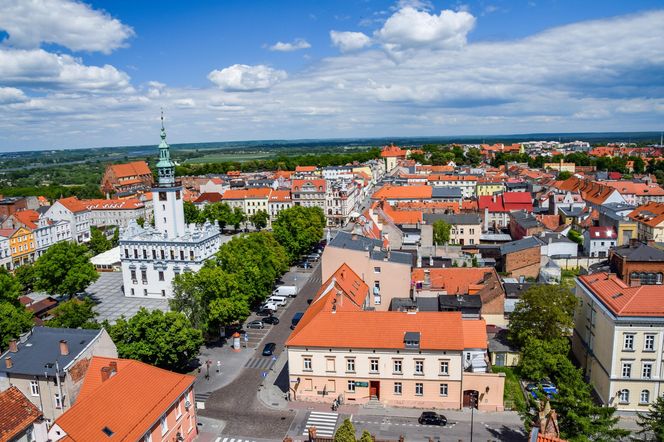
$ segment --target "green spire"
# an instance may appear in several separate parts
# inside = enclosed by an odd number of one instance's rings
[[[175,182],[175,165],[170,158],[169,144],[166,141],[166,134],[164,126],[164,123],[163,108],[161,114],[161,141],[159,145],[159,160],[156,166],[158,170],[159,185],[172,186]]]

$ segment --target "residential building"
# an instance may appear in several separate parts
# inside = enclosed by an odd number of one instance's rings
[[[477,197],[486,196],[492,196],[499,193],[504,193],[506,189],[505,184],[501,181],[477,181],[476,192]]]
[[[340,231],[329,242],[323,252],[321,259],[322,280],[327,280],[344,264],[348,265],[371,289],[372,295],[369,299],[369,306],[378,310],[388,310],[392,298],[402,297],[410,292],[410,275],[412,260],[412,254],[388,250],[382,239],[374,239],[355,233]]]
[[[34,233],[25,227],[21,227],[14,229],[0,229],[0,236],[8,238],[11,257],[11,267],[15,268],[22,265],[34,262],[36,247]]]
[[[44,214],[45,217],[55,221],[64,221],[69,222],[72,239],[78,243],[88,242],[90,239],[91,215],[90,211],[83,202],[74,197],[58,199]]]
[[[468,402],[472,394],[479,394],[478,409],[485,411],[503,411],[504,378],[502,374],[487,372],[486,358],[487,344],[486,326],[484,320],[464,320],[460,312],[374,311],[364,309],[366,292],[352,288],[366,288],[360,277],[348,267],[342,267],[335,274],[344,284],[331,284],[325,283],[286,342],[289,372],[289,393],[292,400],[330,403],[342,395],[345,403],[355,404],[378,403],[389,406],[435,409],[459,409]]]
[[[13,264],[10,245],[10,233],[0,228],[0,267],[10,270],[13,268],[12,264]]]
[[[664,242],[664,204],[652,202],[638,207],[628,215],[629,218],[638,223],[638,239],[642,241],[647,241]]]
[[[353,180],[349,179],[338,178],[332,181],[328,180],[326,184],[326,201],[325,212],[328,226],[343,227],[350,221],[351,217],[356,217],[360,214],[355,211],[359,202],[359,193],[357,185]]]
[[[659,287],[647,285],[631,287],[616,276],[602,272],[578,277],[576,284],[576,295],[580,302],[576,311],[572,347],[574,353],[602,404],[615,407],[621,411],[646,411],[652,402],[664,393],[664,380],[661,363],[664,358],[662,342],[664,338],[664,291]]]
[[[51,442],[82,441],[101,441],[109,438],[126,441],[155,441],[165,442],[175,441],[192,442],[198,435],[196,410],[194,399],[194,376],[171,372],[134,360],[99,357],[93,357],[89,365],[77,403],[57,419],[48,434]]]
[[[513,211],[509,213],[509,229],[512,239],[516,240],[521,239],[527,236],[534,236],[544,231],[545,227],[533,214],[523,210],[519,210],[517,211]]]
[[[293,179],[291,186],[291,197],[294,205],[298,205],[306,207],[319,207],[325,212],[326,204],[327,182],[323,179]]]
[[[617,245],[628,245],[634,239],[638,238],[638,222],[632,219],[628,216],[635,208],[635,206],[624,204],[608,204],[599,208],[599,217],[598,221],[600,225],[611,227],[617,232]]]
[[[661,285],[664,281],[664,250],[647,244],[634,241],[634,242],[628,245],[617,247],[611,250],[609,256],[609,260],[611,271],[615,273],[624,281],[629,285],[633,286],[644,285]]]
[[[381,151],[381,156],[384,160],[385,164],[385,171],[388,173],[392,171],[397,167],[399,160],[402,160],[406,158],[408,152],[404,150],[399,147],[392,144],[388,146],[383,147]]]
[[[231,189],[226,191],[223,195],[222,201],[226,203],[232,208],[239,207],[247,217],[251,216],[259,211],[263,211],[269,214],[269,208],[268,206],[270,195],[273,190],[268,187],[263,187],[261,188],[239,189]]]
[[[566,236],[560,233],[554,232],[542,232],[534,236],[541,244],[541,252],[542,256],[546,256],[552,258],[563,258],[576,257],[578,253],[578,244],[570,239]]]
[[[47,426],[39,409],[25,397],[23,393],[15,387],[11,387],[6,390],[0,392],[0,423],[0,442],[47,442]]]
[[[223,194],[215,192],[206,192],[200,194],[193,202],[197,208],[202,209],[207,205],[210,204],[218,203],[223,201]]]
[[[293,203],[290,191],[286,190],[273,190],[269,196],[268,205],[268,213],[270,217],[270,223],[275,220],[278,215],[281,211],[292,207]]]
[[[55,221],[49,219],[45,217],[41,217],[37,222],[37,226],[33,231],[36,243],[36,252],[35,259],[39,258],[42,255],[53,245],[59,242],[66,241],[72,241],[71,226],[69,222],[63,220]]]
[[[613,188],[619,191],[622,196],[625,200],[627,204],[638,205],[646,204],[650,202],[664,203],[664,189],[659,185],[655,183],[637,182],[623,180],[618,181],[603,181],[602,184]]]
[[[349,179],[349,180],[353,178],[353,166],[349,165],[344,166],[326,166],[322,168],[322,175],[323,179],[328,180],[345,179]]]
[[[152,190],[155,227],[141,227],[133,220],[120,233],[121,259],[124,295],[130,297],[169,298],[173,296],[172,281],[177,274],[187,271],[198,271],[207,259],[213,256],[219,248],[221,239],[218,227],[206,221],[203,225],[185,225],[182,192],[183,188],[175,178],[175,165],[171,160],[165,130],[162,124],[159,148],[158,177],[157,187]]]
[[[600,226],[595,226],[587,229],[584,233],[584,250],[587,256],[594,257],[608,257],[610,249],[616,246],[617,240],[617,234],[612,227]]]
[[[500,253],[502,260],[502,266],[501,270],[516,278],[537,278],[540,272],[541,260],[541,243],[533,237],[525,237],[525,238],[500,245]]]
[[[478,180],[478,176],[468,175],[448,175],[432,174],[428,176],[428,183],[434,187],[447,187],[461,190],[463,198],[473,198],[476,194],[476,188]]]
[[[34,327],[31,332],[21,338],[19,342],[10,340],[9,349],[0,356],[0,391],[14,386],[42,411],[44,418],[50,423],[73,405],[79,393],[84,376],[92,356],[118,357],[115,345],[108,334],[104,329],[95,330],[42,327]]]
[[[7,217],[20,210],[33,209],[33,210],[37,208],[38,204],[31,203],[30,199],[35,197],[4,197],[0,196],[0,219]]]
[[[564,163],[562,159],[559,163],[544,163],[542,168],[546,170],[548,169],[553,170],[559,172],[569,172],[573,174],[575,173],[576,166],[575,163]]]
[[[529,192],[507,192],[502,194],[495,194],[492,196],[483,196],[478,198],[478,208],[480,212],[483,212],[484,230],[499,230],[509,227],[509,214],[511,211],[522,210],[529,212],[533,212],[533,199]]]
[[[482,220],[478,214],[445,214],[429,213],[422,215],[425,224],[421,225],[421,244],[424,248],[433,246],[433,225],[436,221],[441,220],[451,225],[450,234],[450,244],[467,245],[479,245],[482,232]]]
[[[147,163],[143,161],[130,162],[130,163],[111,165],[107,166],[101,184],[101,191],[107,195],[107,197],[113,196],[122,198],[136,195],[142,192],[149,191],[154,182],[152,173]]]
[[[136,221],[140,218],[148,222],[152,221],[152,210],[149,210],[143,202],[136,198],[127,198],[123,199],[115,199],[111,200],[105,199],[95,199],[81,200],[81,202],[90,212],[90,222],[92,226],[101,227],[110,226],[127,227],[132,220]]]
[[[214,194],[223,194],[226,190],[230,189],[230,184],[226,181],[225,181],[217,177],[213,177],[215,178],[211,178],[204,183],[199,186],[199,190],[201,194],[209,193]]]

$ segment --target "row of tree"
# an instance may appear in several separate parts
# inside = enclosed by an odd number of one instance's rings
[[[226,203],[221,202],[206,204],[202,210],[197,208],[192,202],[184,202],[184,211],[185,221],[187,224],[194,223],[203,223],[206,221],[213,223],[217,223],[222,231],[229,225],[233,227],[237,231],[244,222],[249,221],[258,231],[268,226],[269,215],[266,211],[260,210],[248,217],[245,214],[241,208],[237,207],[232,208]]]
[[[458,165],[466,165],[475,166],[479,165],[482,160],[481,151],[476,148],[472,148],[465,150],[460,145],[448,145],[426,144],[422,146],[423,153],[411,153],[410,158],[422,164],[433,165],[445,165],[452,161]]]
[[[491,162],[494,167],[504,165],[510,162],[527,163],[530,168],[542,168],[545,163],[557,163],[561,161],[575,164],[577,166],[595,166],[597,170],[603,171],[618,172],[624,174],[630,172],[627,166],[628,160],[633,162],[633,172],[639,174],[647,171],[654,174],[656,170],[664,171],[664,161],[661,166],[654,162],[647,166],[645,162],[642,158],[634,156],[624,157],[597,157],[591,156],[584,152],[575,152],[564,155],[555,155],[552,157],[539,156],[534,156],[524,153],[509,153],[497,152]]]

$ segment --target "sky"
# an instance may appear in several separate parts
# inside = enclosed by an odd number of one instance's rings
[[[435,136],[561,132],[654,131],[664,130],[664,3],[660,0],[625,1],[563,0],[390,1],[376,0],[252,0],[143,1],[127,0],[0,0],[0,152],[25,150],[149,144],[158,143],[160,108],[164,113],[170,143],[273,139]]]

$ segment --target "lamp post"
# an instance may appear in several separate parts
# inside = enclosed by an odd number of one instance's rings
[[[473,390],[470,393],[471,417],[471,423],[470,438],[470,442],[474,441],[473,440],[474,424],[474,410],[476,406],[478,396],[478,392]]]

